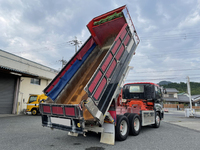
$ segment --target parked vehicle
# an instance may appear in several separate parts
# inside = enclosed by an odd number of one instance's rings
[[[39,112],[39,104],[43,99],[43,101],[48,98],[47,97],[45,94],[40,94],[42,95],[31,95],[30,94],[29,99],[27,103],[27,106],[26,113],[29,112],[31,112],[32,115],[37,115]]]
[[[130,132],[131,135],[138,135],[140,132],[141,126],[153,125],[155,128],[159,128],[161,119],[164,117],[163,106],[162,108],[163,96],[163,91],[161,87],[160,87],[156,84],[149,82],[141,82],[137,83],[129,83],[125,85],[122,89],[117,102],[117,106],[114,110],[114,113],[113,111],[109,112],[115,116],[115,112],[117,116],[116,135],[116,137],[120,140],[125,140]]]
[[[69,135],[76,136],[79,134],[84,134],[89,131],[100,132],[101,134],[101,138],[100,142],[110,144],[114,144],[115,140],[115,135],[118,140],[125,140],[130,132],[136,135],[139,134],[140,126],[141,125],[153,124],[159,128],[159,123],[155,121],[163,118],[163,113],[154,109],[155,103],[158,99],[158,97],[153,97],[157,91],[151,87],[160,88],[153,84],[143,85],[145,94],[142,94],[148,97],[137,96],[137,101],[132,95],[133,86],[125,85],[125,89],[129,87],[130,91],[124,90],[124,95],[121,91],[125,76],[129,69],[129,63],[139,43],[139,38],[133,24],[126,6],[121,7],[94,18],[89,22],[87,26],[91,34],[89,38],[78,51],[45,89],[44,92],[48,97],[44,103],[40,103],[40,111],[42,115],[42,125],[46,127],[69,131]],[[119,98],[121,92],[123,99]],[[138,112],[140,107],[142,107],[141,112]],[[138,127],[135,129],[135,123]],[[153,95],[150,91],[155,93]]]

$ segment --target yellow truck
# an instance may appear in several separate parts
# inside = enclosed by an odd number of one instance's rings
[[[32,115],[37,115],[38,112],[39,114],[39,105],[40,101],[44,100],[48,97],[44,94],[40,94],[42,95],[30,95],[29,99],[27,103],[27,106],[26,113],[29,112],[31,112]]]

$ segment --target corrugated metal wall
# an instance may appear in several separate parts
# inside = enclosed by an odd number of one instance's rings
[[[4,74],[0,72],[0,114],[11,114],[13,109],[14,94],[15,88],[16,79],[15,76],[10,75],[8,74]]]

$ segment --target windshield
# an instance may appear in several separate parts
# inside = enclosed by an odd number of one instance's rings
[[[143,93],[144,91],[144,86],[142,85],[132,85],[131,87],[130,85],[129,92],[132,93]]]
[[[31,96],[29,100],[29,103],[33,102],[37,100],[37,96]]]

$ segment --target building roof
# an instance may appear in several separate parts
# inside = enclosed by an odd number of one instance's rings
[[[178,98],[171,98],[165,97],[164,99],[169,102],[179,102],[186,103],[190,103],[190,102],[189,98],[187,94],[182,95],[184,94],[180,95],[178,95]],[[191,95],[192,101],[192,102],[196,102],[195,103],[200,101],[200,95],[193,95],[192,97]]]
[[[26,59],[22,57],[18,56],[2,50],[0,50],[0,72],[17,75],[20,76],[29,77],[33,77],[31,78],[37,77],[46,79],[50,79],[50,80],[54,78],[58,72],[57,70],[51,68],[35,62],[31,60]]]
[[[179,99],[175,98],[165,98],[167,97],[163,98],[167,101],[172,102],[179,102]]]
[[[34,77],[32,78],[39,77],[37,75],[22,71],[12,68],[7,67],[0,65],[0,72],[8,73],[11,74],[25,77]]]
[[[57,72],[59,71],[57,70],[52,68],[44,65],[36,62],[29,59],[27,59],[23,57],[19,56],[9,52],[5,51],[1,49],[0,50],[1,53],[5,53],[9,55],[11,55],[15,57],[20,58],[22,60],[26,60],[35,64],[37,64],[44,67],[49,68],[49,69],[54,71]],[[0,56],[3,57],[5,56]]]
[[[178,95],[179,102],[188,102],[186,103],[190,102],[189,97],[186,95]]]
[[[200,100],[200,95],[195,95],[191,96],[191,97],[194,103],[195,102],[199,102]]]
[[[177,89],[173,88],[166,88],[167,93],[178,93],[179,91]]]

